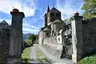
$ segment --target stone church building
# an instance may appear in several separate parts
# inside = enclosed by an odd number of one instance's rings
[[[96,52],[96,38],[95,40],[96,36],[96,18],[85,20],[84,21],[83,16],[79,16],[79,14],[77,11],[74,15],[74,16],[71,17],[69,21],[71,22],[68,24],[65,23],[61,18],[61,12],[54,7],[51,10],[48,6],[47,11],[44,16],[44,28],[43,26],[38,34],[38,43],[44,47],[45,47],[46,50],[53,55],[58,58],[68,58],[73,60],[73,62],[77,63],[79,60],[91,53]]]
[[[54,7],[50,10],[48,6],[47,11],[44,16],[44,21],[45,23],[43,29],[42,27],[40,32],[39,33],[40,38],[39,36],[40,40],[39,38],[39,44],[43,44],[43,39],[46,38],[51,37],[58,36],[60,32],[60,30],[63,31],[61,30],[65,30],[65,26],[64,28],[65,24],[62,20],[61,17],[61,12]]]
[[[43,28],[41,28],[41,31],[39,33],[39,39],[38,40],[39,44],[43,45],[48,48],[51,48],[49,50],[47,49],[51,54],[56,55],[56,57],[60,58],[65,56],[63,55],[65,54],[61,54],[63,53],[61,52],[66,50],[63,50],[63,46],[67,44],[64,44],[64,39],[63,38],[65,37],[63,33],[65,32],[63,31],[67,32],[67,28],[69,27],[71,25],[67,26],[67,27],[66,29],[65,26],[66,26],[64,22],[61,18],[61,13],[58,9],[57,10],[54,6],[51,10],[48,6],[47,11],[44,16],[44,21],[45,23]],[[70,44],[69,41],[68,44]],[[69,55],[71,53],[70,51]],[[71,45],[70,46],[71,48]]]

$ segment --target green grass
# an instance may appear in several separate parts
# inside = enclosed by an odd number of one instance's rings
[[[86,57],[78,62],[78,64],[96,64],[96,53],[95,55],[91,55],[93,56]]]
[[[31,47],[27,47],[29,48],[24,49],[22,55],[22,59],[29,59],[31,50]]]

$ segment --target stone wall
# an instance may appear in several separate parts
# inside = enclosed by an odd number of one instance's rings
[[[6,64],[8,55],[9,55],[9,42],[10,32],[9,34],[10,30],[8,29],[2,29],[0,32],[1,33],[0,36],[0,64]]]
[[[72,46],[73,50],[72,57],[73,62],[77,63],[82,57],[83,53],[84,53],[83,50],[83,40],[82,27],[82,21],[83,17],[81,16],[73,16],[72,19],[71,23],[72,29]]]
[[[96,19],[90,19],[92,20],[87,20],[83,21],[83,39],[84,45],[83,43],[84,49],[84,55],[91,54],[89,53],[96,52]]]
[[[63,49],[62,44],[57,43],[57,37],[55,36],[56,37],[51,37],[43,39],[43,45],[47,51],[53,55],[58,58],[60,58],[61,54]]]
[[[78,16],[74,17],[74,18],[72,22],[71,21],[72,27],[72,47],[73,49],[72,60],[76,63],[81,59],[85,57],[86,56],[90,55],[94,53],[96,53],[96,38],[95,40],[96,36],[96,19],[94,19],[82,20],[82,18],[79,18],[82,16]]]
[[[42,45],[42,41],[44,37],[43,32],[44,31],[40,31],[39,35],[38,36],[39,39],[38,40],[39,44]]]

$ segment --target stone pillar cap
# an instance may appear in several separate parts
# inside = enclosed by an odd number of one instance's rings
[[[23,12],[18,12],[20,11],[16,8],[12,8],[14,9],[9,13],[12,15],[21,14],[23,17],[24,19],[25,16]]]
[[[73,16],[79,16],[79,13],[77,12],[73,14],[75,15]]]
[[[20,11],[16,8],[13,8],[12,12],[18,12]]]

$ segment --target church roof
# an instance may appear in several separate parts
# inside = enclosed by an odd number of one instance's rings
[[[0,24],[9,25],[4,19]]]
[[[58,19],[54,21],[53,24],[56,23],[63,23],[61,22],[63,21]]]
[[[45,31],[49,31],[51,30],[47,27],[46,27],[42,30]]]
[[[59,12],[61,11],[57,10],[54,6],[50,11],[51,12]]]

